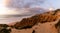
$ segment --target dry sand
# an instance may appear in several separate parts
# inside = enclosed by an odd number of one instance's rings
[[[57,29],[55,27],[55,23],[56,25],[57,21],[53,22],[51,22],[43,23],[44,24],[39,23],[31,28],[30,29],[26,29],[18,30],[13,28],[11,33],[32,33],[34,29],[35,31],[35,33],[58,33]]]

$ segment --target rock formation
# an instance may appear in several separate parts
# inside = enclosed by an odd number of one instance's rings
[[[25,18],[15,24],[14,27],[17,29],[23,29],[30,28],[36,24],[39,23],[44,23],[49,22],[53,22],[57,20],[59,15],[58,16],[59,9],[55,10],[50,12],[48,12],[41,14],[37,14],[29,18]]]
[[[10,33],[11,31],[11,30],[8,25],[4,24],[0,24],[0,33]]]

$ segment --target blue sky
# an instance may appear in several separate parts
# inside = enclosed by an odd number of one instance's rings
[[[46,0],[45,3],[44,3],[39,6],[45,7],[43,8],[47,8],[54,7],[52,8],[56,9],[60,8],[60,0]]]
[[[60,0],[44,0],[44,2],[42,3],[38,2],[41,0],[37,0],[36,2],[35,0],[35,5],[32,6],[36,6],[37,5],[43,7],[43,8],[47,8],[47,9],[52,7],[52,8],[56,9],[60,8]],[[27,2],[26,0],[26,3],[30,2],[30,3],[34,2],[34,0],[30,1],[32,0],[28,0]]]
[[[60,0],[44,0],[44,3],[37,2],[39,1],[37,0],[38,1],[34,4],[39,5],[44,8],[48,8],[47,9],[51,7],[55,9],[56,9],[60,8]],[[28,2],[27,0],[26,2]],[[31,2],[31,1],[30,0],[30,2]]]

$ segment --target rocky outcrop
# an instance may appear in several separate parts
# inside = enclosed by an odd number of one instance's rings
[[[11,30],[8,25],[4,24],[0,24],[0,33],[10,33],[11,31]]]
[[[53,22],[57,20],[59,15],[58,14],[59,10],[58,12],[59,9],[51,12],[47,12],[42,14],[38,14],[33,16],[29,18],[25,18],[15,24],[14,27],[17,29],[23,29],[30,28],[36,24],[39,23],[44,23],[49,22]]]

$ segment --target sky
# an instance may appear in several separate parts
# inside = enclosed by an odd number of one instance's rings
[[[56,9],[60,8],[60,0],[46,0],[43,4],[39,5],[45,8],[50,8],[51,7],[55,9]]]
[[[48,9],[51,8],[51,7],[55,9],[57,9],[60,8],[60,4],[59,3],[60,3],[60,0],[10,0],[11,2],[7,3],[8,5],[7,6],[8,8],[11,8],[11,10],[8,11],[7,13],[7,11],[8,9],[6,9],[6,7],[4,6],[5,3],[4,3],[4,0],[0,0],[0,15],[4,14],[5,15],[5,14],[11,14],[12,15],[12,14],[15,14],[18,13],[19,15],[20,13],[24,15],[26,15],[23,13],[30,14],[30,13],[32,14],[32,13],[38,13],[40,9],[36,8],[33,10],[33,12],[32,11],[29,11],[32,10],[32,8],[30,10],[27,10],[27,9],[21,9],[21,8],[29,8],[29,7],[35,7],[38,6],[42,8]],[[12,21],[17,21],[21,19],[21,17],[11,17],[11,18],[7,18],[5,19],[5,18],[0,18],[0,23],[4,24],[11,23]],[[20,10],[17,10],[17,12],[13,10],[12,9],[15,9],[15,8]],[[34,10],[36,10],[34,11]],[[43,10],[43,9],[42,10]],[[12,10],[12,11],[11,10]],[[26,11],[25,11],[26,10]],[[38,10],[38,11],[37,11]],[[44,10],[45,11],[45,10]],[[41,12],[41,11],[40,11]],[[42,11],[43,12],[43,11]],[[13,12],[13,13],[12,13]],[[1,16],[0,16],[1,17]]]
[[[60,8],[60,4],[59,3],[60,3],[60,0],[37,0],[36,2],[35,0],[13,0],[10,4],[13,3],[13,5],[18,6],[19,5],[19,7],[25,5],[25,4],[28,4],[29,5],[29,4],[34,6],[37,5],[43,7],[43,8],[49,8],[51,7],[55,9]],[[0,7],[2,3],[1,3],[2,1],[5,1],[5,0],[2,0],[0,1]],[[39,2],[39,1],[43,1],[43,3]],[[14,7],[14,6],[10,5],[11,7]],[[19,3],[17,4],[17,3]],[[14,2],[13,2],[14,1]],[[18,2],[19,1],[19,2]],[[35,2],[34,1],[35,1]],[[30,2],[30,3],[29,3]],[[21,3],[21,4],[20,3]],[[32,4],[31,3],[32,3]],[[34,4],[33,3],[34,3]]]
[[[52,7],[52,8],[56,9],[60,8],[60,3],[59,5],[60,1],[60,0],[12,0],[11,5],[7,6],[9,7],[14,7],[14,8],[18,6],[19,8],[20,6],[20,8],[25,6],[28,5],[29,6],[30,4],[31,8],[33,6],[41,6],[42,8],[46,8],[47,9]],[[41,3],[41,1],[42,1],[42,2]],[[12,5],[13,5],[14,6],[12,6]]]

